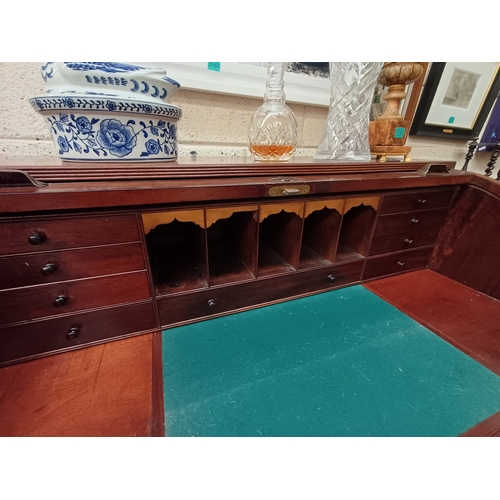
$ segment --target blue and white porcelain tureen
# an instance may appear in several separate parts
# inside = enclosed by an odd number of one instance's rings
[[[167,77],[164,70],[113,62],[61,62],[42,65],[42,76],[46,83],[47,91],[29,100],[34,109],[44,116],[49,125],[54,143],[62,159],[73,161],[134,161],[175,160],[177,156],[177,122],[181,116],[181,109],[164,101],[181,86],[177,82]]]

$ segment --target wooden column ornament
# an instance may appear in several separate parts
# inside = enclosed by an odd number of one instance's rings
[[[376,121],[369,123],[369,130],[370,152],[380,161],[386,161],[386,156],[403,156],[405,161],[410,161],[409,154],[412,148],[405,145],[411,123],[398,113],[401,100],[406,97],[405,87],[420,78],[423,73],[423,66],[419,63],[401,63],[389,62],[384,65],[378,80],[384,86],[388,86],[389,90],[383,98],[387,103],[384,113],[378,117]]]
[[[479,135],[476,135],[471,142],[470,142],[468,147],[468,151],[465,158],[465,162],[462,168],[463,171],[467,171],[468,165],[474,154],[475,150],[476,150],[479,143]]]
[[[491,176],[493,171],[495,167],[495,164],[499,155],[500,149],[500,140],[495,146],[489,161],[485,170],[485,175],[489,177],[490,176]],[[498,176],[497,175],[497,180],[500,180]]]

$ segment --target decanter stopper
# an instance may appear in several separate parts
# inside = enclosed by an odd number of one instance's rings
[[[284,83],[284,63],[268,63],[268,70],[264,102],[255,112],[252,117],[249,128],[248,147],[256,160],[265,161],[288,161],[294,153],[298,140],[298,125],[293,111],[285,104]]]

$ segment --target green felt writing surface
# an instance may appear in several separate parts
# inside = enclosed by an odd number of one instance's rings
[[[170,436],[457,436],[500,409],[500,378],[360,285],[163,331],[163,357],[166,434]]]

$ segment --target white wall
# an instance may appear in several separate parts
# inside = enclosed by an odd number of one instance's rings
[[[262,99],[257,99],[184,90],[182,88],[170,98],[169,102],[183,109],[183,116],[178,125],[179,145],[179,156],[187,156],[195,152],[200,156],[216,156],[220,155],[241,156],[249,154],[246,144],[248,123],[253,112],[261,103]],[[41,62],[25,63],[0,63],[0,157],[21,156],[57,155],[44,119],[32,109],[27,99],[43,91],[44,83],[39,70]],[[457,169],[462,167],[467,149],[467,141],[427,138],[411,136],[407,144],[413,147],[411,155],[412,159],[426,159],[440,161],[457,161]],[[327,108],[312,106],[289,104],[298,119],[300,134],[298,154],[302,156],[313,156],[320,141],[327,114]],[[469,170],[484,173],[484,169],[489,159],[490,153],[480,153],[469,163]]]

